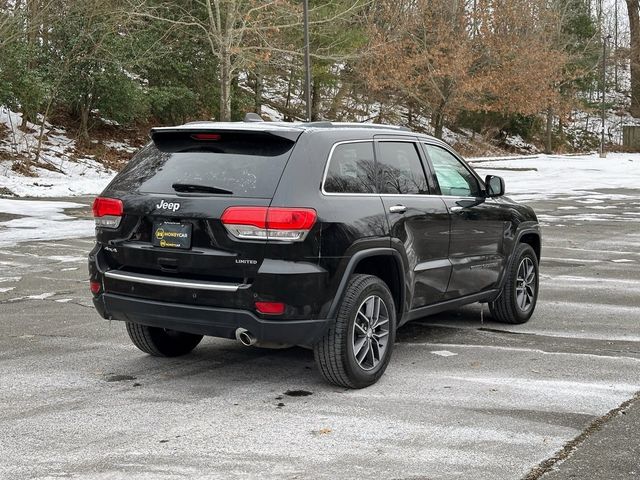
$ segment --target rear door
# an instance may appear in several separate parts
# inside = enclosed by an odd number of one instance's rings
[[[451,227],[449,257],[453,267],[451,279],[446,295],[447,300],[473,294],[495,287],[504,264],[505,258],[503,254],[502,243],[509,220],[508,211],[490,198],[485,198],[479,180],[464,163],[451,152],[440,146],[424,143],[444,201],[451,215]]]
[[[241,283],[249,283],[264,259],[265,241],[242,241],[229,234],[220,220],[223,213],[229,206],[269,206],[299,132],[286,131],[284,135],[258,131],[192,130],[157,130],[152,134],[153,142],[141,150],[107,188],[103,195],[119,198],[124,202],[124,215],[120,227],[114,231],[103,230],[98,233],[98,240],[109,247],[104,249],[110,267],[134,272],[166,275]]]
[[[413,289],[411,309],[439,302],[444,296],[450,276],[451,266],[448,258],[449,236],[449,215],[442,199],[438,196],[430,196],[430,188],[424,169],[419,146],[414,140],[384,140],[376,140],[376,157],[379,181],[379,189],[389,223],[391,240],[401,251],[405,251],[412,278],[411,284]]]

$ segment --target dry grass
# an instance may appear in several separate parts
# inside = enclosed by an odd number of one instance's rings
[[[12,160],[11,170],[15,172],[24,176],[31,177],[35,177],[38,175],[33,170],[33,162],[25,156],[18,156],[14,155],[8,160]]]

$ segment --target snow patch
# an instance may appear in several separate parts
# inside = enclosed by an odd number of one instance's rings
[[[41,165],[46,165],[50,168],[34,167],[33,172],[37,177],[26,177],[11,169],[13,162],[10,158],[17,156],[33,158],[39,142],[40,126],[32,123],[27,123],[25,132],[19,128],[23,122],[22,114],[13,112],[0,105],[0,125],[4,125],[9,131],[5,139],[0,139],[0,190],[7,189],[15,195],[30,197],[56,197],[99,194],[116,174],[89,156],[74,159],[76,146],[75,141],[66,136],[64,130],[45,124],[44,134],[46,138],[41,151],[40,158]],[[121,144],[121,148],[125,149],[125,144]]]
[[[9,282],[16,282],[20,281],[22,277],[18,276],[13,276],[15,277],[0,277],[0,283]]]
[[[459,354],[445,350],[441,350],[443,351],[433,351],[429,352],[431,353],[438,356],[445,357],[457,356]]]
[[[84,262],[87,260],[86,257],[72,256],[55,255],[53,256],[49,256],[45,258],[53,260],[63,263],[69,263]]]
[[[558,200],[574,200],[585,205],[600,204],[608,200],[629,198],[629,195],[617,194],[604,194],[595,190],[608,189],[637,189],[640,184],[640,154],[609,153],[607,159],[602,159],[596,154],[574,156],[568,155],[545,155],[516,157],[506,160],[470,159],[469,161],[482,175],[491,174],[501,176],[505,179],[507,195],[519,201],[554,198]]]
[[[93,235],[95,227],[93,220],[78,220],[63,213],[66,208],[86,208],[83,204],[67,202],[28,200],[17,200],[0,198],[0,212],[19,215],[23,217],[0,223],[0,246],[4,247],[27,241],[66,239]]]
[[[12,302],[14,302],[22,300],[30,300],[28,299],[37,300],[44,300],[51,297],[55,295],[55,292],[48,292],[40,294],[24,296],[22,297],[18,297],[12,298],[7,301]]]

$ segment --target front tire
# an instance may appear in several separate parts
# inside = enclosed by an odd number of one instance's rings
[[[536,306],[539,288],[539,266],[537,257],[531,246],[520,242],[513,255],[514,260],[507,271],[505,281],[499,298],[489,304],[491,314],[496,321],[509,324],[524,324],[531,318]]]
[[[184,355],[190,352],[199,344],[203,337],[202,335],[198,335],[155,327],[153,327],[127,322],[126,326],[128,334],[133,344],[142,351],[153,356],[164,357],[174,357]]]
[[[314,346],[314,355],[318,366],[325,379],[332,384],[348,388],[363,388],[374,384],[383,374],[390,360],[395,339],[397,321],[394,300],[386,284],[380,278],[370,275],[357,274],[351,277],[342,298],[335,323],[330,328],[321,341]]]

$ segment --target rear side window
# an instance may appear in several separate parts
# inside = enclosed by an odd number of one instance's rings
[[[380,193],[393,194],[424,194],[428,193],[428,186],[416,144],[409,142],[385,142],[379,142],[380,157],[378,160],[378,166],[380,173],[380,182],[381,188]]]
[[[226,132],[202,134],[189,132],[167,132],[154,135],[154,143],[149,144],[136,154],[128,165],[113,181],[109,189],[121,191],[134,191],[146,193],[175,193],[181,184],[207,188],[214,193],[218,190],[222,195],[256,198],[272,198],[295,141],[260,132]]]
[[[375,170],[373,142],[359,142],[353,143],[340,144],[335,147],[329,161],[329,165],[324,185],[324,190],[329,193],[375,193]]]

